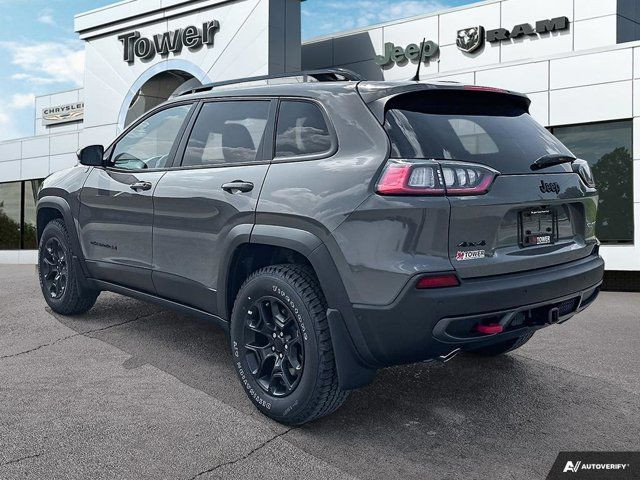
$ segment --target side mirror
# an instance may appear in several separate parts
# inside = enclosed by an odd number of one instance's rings
[[[80,150],[77,154],[80,164],[87,166],[97,166],[95,167],[105,166],[106,164],[105,160],[103,159],[104,155],[104,147],[101,145],[91,145],[93,146],[88,146]]]

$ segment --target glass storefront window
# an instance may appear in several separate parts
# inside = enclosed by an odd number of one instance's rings
[[[33,250],[37,249],[37,221],[36,206],[38,191],[42,184],[42,180],[33,180],[24,182],[24,212],[22,244],[22,248],[28,250]]]
[[[633,158],[632,154],[633,136],[633,122],[630,120],[551,128],[552,133],[570,149],[574,155],[588,161],[593,170],[600,197],[596,234],[603,243],[632,243],[634,238],[633,195]]]
[[[21,182],[15,182],[13,183],[6,183],[0,184],[0,250],[16,250],[20,248],[21,240],[21,233],[20,229],[21,217],[21,192],[22,186]]]
[[[0,250],[15,250],[22,249],[33,250],[37,249],[36,212],[36,204],[38,191],[43,180],[31,180],[23,182],[0,183]]]

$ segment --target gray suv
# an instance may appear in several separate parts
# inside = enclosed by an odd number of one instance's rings
[[[529,115],[528,97],[509,91],[450,83],[370,82],[348,71],[334,70],[210,85],[179,94],[133,123],[107,148],[92,145],[79,152],[80,165],[47,178],[38,201],[39,276],[44,296],[52,311],[73,316],[90,310],[101,291],[116,292],[212,321],[229,332],[233,364],[249,399],[266,415],[285,424],[302,424],[333,412],[344,402],[348,391],[370,384],[377,369],[400,364],[449,359],[461,352],[489,356],[503,354],[524,345],[538,329],[564,322],[590,305],[598,295],[604,267],[595,233],[598,196],[588,163],[577,158]]]

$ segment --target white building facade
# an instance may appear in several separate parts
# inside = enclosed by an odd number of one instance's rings
[[[133,119],[168,98],[176,90],[214,81],[337,66],[351,69],[372,80],[405,80],[415,76],[423,38],[425,58],[421,68],[423,82],[435,79],[511,89],[525,93],[532,99],[531,114],[561,139],[576,155],[591,162],[601,191],[600,217],[597,226],[608,271],[640,271],[640,33],[640,2],[627,0],[493,0],[419,16],[300,43],[300,0],[129,0],[76,16],[76,31],[86,43],[85,89],[37,97],[34,137],[0,143],[0,263],[35,263],[34,195],[42,178],[76,163],[75,150],[88,144],[109,144]]]

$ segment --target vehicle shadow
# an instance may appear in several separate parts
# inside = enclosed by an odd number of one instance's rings
[[[447,364],[423,364],[395,367],[381,371],[372,385],[352,393],[343,407],[331,416],[291,431],[284,438],[307,452],[348,473],[360,478],[544,478],[559,451],[592,450],[636,450],[640,402],[638,398],[599,380],[587,378],[524,356],[511,354],[491,359],[462,355]],[[106,342],[131,356],[122,366],[132,369],[148,364],[260,421],[273,428],[278,428],[255,410],[244,393],[233,370],[227,336],[216,326],[173,313],[139,301],[104,293],[94,309],[81,317],[56,317],[60,322],[76,331]]]

